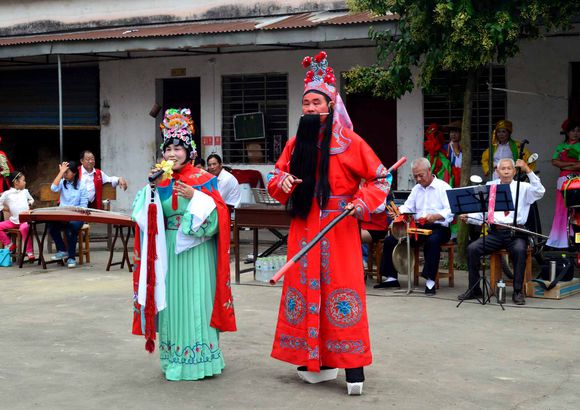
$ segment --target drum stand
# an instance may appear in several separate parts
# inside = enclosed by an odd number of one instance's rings
[[[411,265],[411,250],[409,230],[410,226],[410,216],[406,220],[406,238],[407,260],[408,286],[406,290],[400,289],[402,290],[395,290],[394,293],[404,293],[409,295],[415,291],[412,280],[413,280],[413,271],[412,273],[413,268]]]

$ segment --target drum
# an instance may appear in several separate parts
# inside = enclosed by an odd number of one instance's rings
[[[403,220],[399,221],[398,218],[392,222],[390,228],[391,234],[395,239],[400,240],[404,238],[406,238],[407,230],[407,223]]]
[[[580,207],[580,177],[574,177],[563,183],[562,188],[562,194],[564,197],[565,202],[565,206],[568,208],[576,207]]]

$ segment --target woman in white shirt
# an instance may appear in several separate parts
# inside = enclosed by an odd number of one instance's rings
[[[29,227],[27,223],[20,223],[19,219],[19,215],[22,211],[27,210],[35,202],[26,187],[25,175],[17,171],[10,173],[7,179],[10,186],[9,190],[3,192],[0,198],[0,207],[6,209],[10,215],[8,219],[0,223],[0,240],[4,245],[4,247],[8,247],[12,253],[15,251],[16,246],[7,235],[5,231],[9,229],[19,229],[23,238],[27,236]],[[35,257],[33,251],[33,241],[28,241],[26,252],[30,261],[34,261]]]

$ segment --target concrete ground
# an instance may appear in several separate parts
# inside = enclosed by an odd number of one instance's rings
[[[560,301],[528,298],[524,308],[508,304],[504,312],[495,304],[483,306],[470,301],[457,308],[455,297],[466,288],[466,273],[457,273],[456,288],[448,288],[444,280],[436,297],[426,297],[420,292],[407,296],[383,289],[377,291],[368,283],[368,306],[374,362],[366,371],[366,380],[362,397],[347,397],[343,371],[337,380],[319,385],[306,385],[297,378],[294,367],[269,358],[281,289],[254,282],[249,273],[242,276],[242,285],[233,285],[239,332],[222,334],[221,342],[227,367],[222,375],[198,382],[167,382],[161,374],[157,350],[152,356],[144,350],[144,339],[130,334],[132,315],[132,274],[115,266],[109,273],[104,270],[107,254],[96,246],[91,253],[92,263],[70,270],[52,265],[46,272],[28,264],[23,268],[0,268],[0,311],[2,320],[0,342],[0,409],[71,409],[292,408],[338,408],[342,407],[416,409],[579,409],[580,397],[580,294]]]

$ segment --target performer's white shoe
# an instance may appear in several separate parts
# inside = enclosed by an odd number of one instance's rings
[[[348,395],[360,395],[362,394],[363,386],[363,382],[359,382],[351,383],[347,382],[347,391]]]
[[[332,369],[321,369],[320,372],[314,372],[303,370],[298,370],[298,376],[304,381],[308,383],[314,384],[328,381],[333,380],[337,378],[338,371],[337,367]]]

